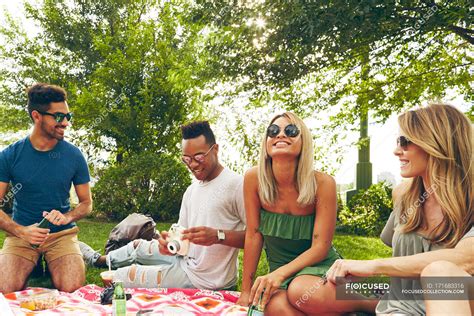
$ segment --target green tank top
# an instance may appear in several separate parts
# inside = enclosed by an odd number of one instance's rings
[[[265,249],[268,263],[271,272],[282,266],[287,264],[311,247],[315,218],[314,214],[302,216],[270,212],[261,208],[260,217],[260,224],[259,229],[263,236]],[[319,276],[324,276],[335,260],[341,258],[333,246],[328,251],[326,258],[310,267],[305,268],[284,282],[281,287],[286,289],[292,279],[299,275],[307,274]]]

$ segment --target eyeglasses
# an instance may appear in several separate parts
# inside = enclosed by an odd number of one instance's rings
[[[197,154],[191,157],[192,156],[189,156],[183,155],[181,158],[183,162],[187,165],[189,165],[191,164],[193,159],[199,163],[200,163],[204,162],[205,158],[215,145],[214,143],[205,154]]]
[[[405,150],[406,150],[407,146],[412,143],[409,139],[404,136],[399,136],[397,139],[397,145]]]
[[[54,119],[57,123],[61,123],[64,119],[65,117],[69,122],[72,120],[73,114],[72,112],[66,113],[67,114],[59,112],[53,113],[38,111],[37,112],[43,115],[46,115],[54,117]]]
[[[300,131],[296,125],[294,124],[289,124],[284,128],[284,132],[287,137],[291,137],[291,138],[295,137],[299,135]],[[280,132],[281,130],[279,126],[275,124],[271,124],[267,129],[267,136],[271,138],[275,138]]]

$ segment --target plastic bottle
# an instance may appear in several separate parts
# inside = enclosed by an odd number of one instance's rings
[[[43,218],[38,225],[39,228],[49,228],[49,224],[50,222],[45,218]],[[33,248],[37,248],[40,246],[38,245],[32,245]]]
[[[115,316],[126,316],[126,297],[123,285],[123,282],[119,281],[118,281],[113,285],[115,285],[112,303],[112,315]]]

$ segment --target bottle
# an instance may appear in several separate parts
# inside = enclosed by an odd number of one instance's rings
[[[263,295],[263,291],[260,295],[258,304],[257,306],[253,305],[251,305],[248,309],[248,311],[247,316],[263,316],[264,314],[264,310],[261,306],[261,302]]]
[[[112,303],[112,315],[115,316],[126,316],[126,297],[125,292],[123,286],[123,282],[119,281],[118,281],[114,283],[114,287],[115,285]]]
[[[264,313],[259,306],[251,305],[248,309],[248,311],[247,316],[263,316],[264,314]]]
[[[49,221],[45,218],[43,218],[38,225],[39,228],[49,228]],[[32,245],[33,248],[37,248],[40,246],[38,245]]]

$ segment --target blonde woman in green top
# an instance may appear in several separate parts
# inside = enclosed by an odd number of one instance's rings
[[[385,275],[391,277],[390,293],[379,303],[376,309],[377,314],[407,314],[468,315],[474,314],[474,281],[470,275],[474,275],[473,181],[472,126],[468,118],[453,106],[442,104],[432,104],[426,107],[404,113],[399,118],[400,133],[394,153],[399,158],[401,176],[410,180],[398,185],[393,191],[394,209],[381,235],[383,241],[393,248],[393,258],[370,260],[337,260],[328,273],[328,280],[332,283],[336,281],[336,277]],[[464,280],[471,283],[471,307],[468,300],[425,300],[410,293],[417,289],[422,289],[419,277],[432,277],[435,276],[444,277],[465,276]],[[436,287],[445,290],[440,282]]]
[[[332,241],[336,223],[336,184],[331,176],[314,170],[312,138],[310,132],[302,120],[294,114],[289,112],[276,116],[272,119],[263,138],[259,165],[246,172],[244,179],[244,196],[247,220],[245,240],[242,291],[238,304],[245,305],[257,305],[262,294],[262,299],[260,305],[265,307],[265,315],[298,315],[359,310],[374,311],[375,303],[366,301],[335,301],[335,285],[324,282],[324,276],[332,264],[340,257],[332,246]],[[253,280],[263,245],[264,244],[271,272]]]

